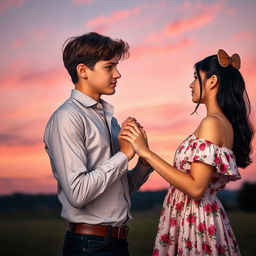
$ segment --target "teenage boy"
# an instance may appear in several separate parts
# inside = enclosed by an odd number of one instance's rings
[[[114,40],[108,37],[92,32],[81,36],[70,38],[66,43],[63,52],[63,58],[64,64],[75,86],[71,93],[71,97],[54,112],[47,125],[44,138],[45,147],[50,159],[53,173],[58,183],[58,197],[62,205],[61,215],[69,223],[64,242],[63,255],[75,256],[80,255],[100,255],[117,256],[128,255],[127,237],[128,231],[127,222],[132,218],[130,212],[130,194],[139,189],[146,180],[153,169],[143,159],[139,159],[137,164],[133,170],[127,171],[128,161],[132,159],[135,153],[130,144],[118,138],[120,127],[113,115],[113,106],[101,99],[101,95],[114,95],[118,80],[121,76],[117,68],[119,60],[129,57],[128,44],[121,40]],[[128,118],[125,122],[137,122],[132,118]]]

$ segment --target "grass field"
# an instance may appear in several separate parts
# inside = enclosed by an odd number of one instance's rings
[[[60,256],[64,233],[66,228],[64,221],[58,217],[35,216],[28,217],[25,215],[18,218],[14,216],[1,216],[0,225],[0,256]],[[135,218],[130,224],[129,243],[131,256],[147,256],[151,255],[155,237],[156,230],[158,222],[158,212],[152,211],[148,211],[144,212],[134,212],[133,214]],[[238,241],[243,256],[255,256],[256,226],[256,213],[230,212],[228,215]]]

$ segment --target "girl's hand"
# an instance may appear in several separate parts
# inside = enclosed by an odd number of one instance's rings
[[[146,133],[143,129],[144,128],[140,128],[133,122],[128,122],[130,123],[126,123],[122,128],[119,135],[120,137],[121,138],[131,143],[135,151],[139,156],[143,158],[146,154],[150,152],[148,145],[148,141]]]

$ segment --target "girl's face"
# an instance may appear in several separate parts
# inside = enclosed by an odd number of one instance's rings
[[[194,79],[190,85],[189,87],[191,88],[192,101],[195,103],[198,103],[200,99],[200,85],[198,76],[195,70],[194,75]],[[202,85],[202,92],[201,103],[204,103],[204,97],[205,93],[204,86],[206,80],[205,73],[201,71],[199,71],[200,77],[201,77]]]

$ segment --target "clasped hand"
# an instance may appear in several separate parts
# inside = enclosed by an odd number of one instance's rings
[[[132,145],[133,150],[141,157],[144,158],[144,157],[149,151],[148,143],[148,139],[145,131],[141,125],[133,118],[127,118],[122,125],[122,128],[119,134],[119,141],[121,142],[120,144],[121,148],[123,146],[121,144],[123,139],[125,141]]]

